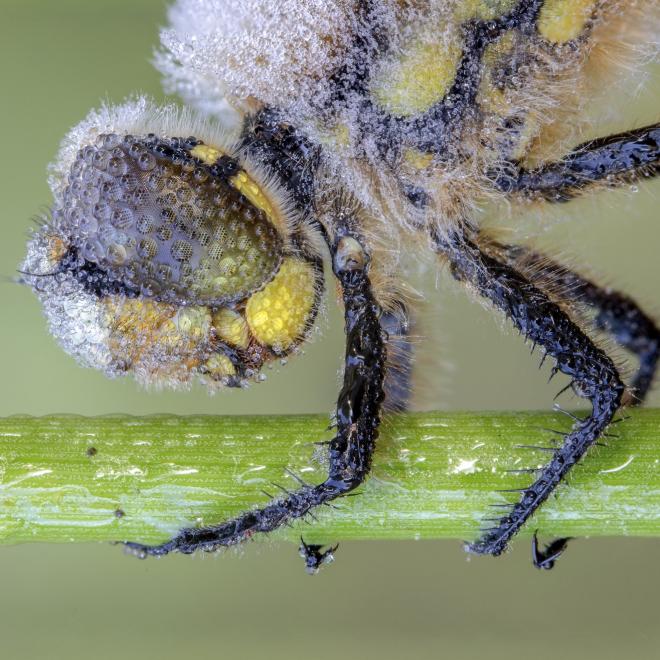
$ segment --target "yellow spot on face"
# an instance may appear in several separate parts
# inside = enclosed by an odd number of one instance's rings
[[[154,355],[181,355],[182,365],[188,366],[195,361],[199,349],[207,344],[210,337],[211,315],[207,307],[194,307],[178,308],[172,305],[144,299],[110,296],[105,299],[107,324],[110,332],[110,350],[130,366],[145,358],[150,358],[152,364]]]
[[[282,227],[283,221],[278,216],[269,200],[255,181],[243,170],[230,179],[230,184],[246,197],[252,204],[264,212],[272,223],[278,228]]]
[[[206,361],[205,366],[208,371],[210,377],[214,380],[219,380],[236,374],[235,368],[230,359],[225,354],[215,354]]]
[[[316,278],[312,267],[309,263],[290,256],[284,260],[277,275],[263,290],[254,294],[247,303],[246,312],[247,323],[253,335],[260,343],[278,350],[287,351],[304,333],[307,321],[312,311],[316,296]]]
[[[462,22],[472,19],[491,20],[507,13],[513,9],[518,0],[463,0],[455,10],[455,20]]]
[[[546,0],[540,12],[538,23],[538,29],[541,35],[549,41],[559,44],[568,42],[576,38],[581,34],[592,15],[593,11],[597,4],[598,0]]]
[[[192,156],[198,158],[207,165],[213,165],[224,153],[216,148],[212,147],[208,145],[200,144],[191,149],[190,152]]]
[[[240,313],[228,308],[222,308],[213,314],[213,327],[215,328],[218,338],[234,346],[244,348],[248,345],[249,339],[249,333],[246,321]]]
[[[384,109],[397,116],[410,116],[422,113],[441,100],[446,94],[455,78],[456,72],[462,53],[462,46],[458,38],[450,38],[445,43],[417,41],[404,48],[402,58],[383,68],[375,78],[372,88],[372,93],[376,100]]]
[[[499,88],[493,81],[493,72],[496,67],[510,60],[513,55],[513,51],[515,44],[515,31],[508,31],[495,41],[487,46],[482,60],[483,64],[483,70],[477,100],[483,110],[503,116],[507,116],[511,111],[511,104],[508,98],[507,90]]]
[[[404,161],[416,170],[424,170],[432,164],[433,160],[433,154],[425,152],[423,152],[413,148],[409,148],[404,151],[403,156]]]

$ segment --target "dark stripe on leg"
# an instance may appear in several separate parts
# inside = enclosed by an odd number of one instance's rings
[[[470,285],[505,313],[526,338],[544,348],[546,354],[554,359],[558,370],[572,378],[575,391],[592,403],[592,411],[588,416],[578,421],[566,437],[562,446],[553,451],[552,459],[539,473],[537,480],[530,486],[522,490],[520,500],[478,541],[468,546],[468,550],[475,553],[498,555],[505,550],[509,541],[536,510],[550,495],[571,469],[604,432],[619,407],[624,389],[616,369],[610,358],[591,341],[557,304],[551,301],[548,296],[512,267],[482,252],[475,243],[465,238],[456,236],[446,240],[435,237],[436,249],[449,258],[455,276]]]
[[[611,186],[627,183],[646,177],[657,176],[660,172],[660,123],[603,138],[582,144],[560,161],[548,164],[534,170],[520,169],[513,163],[510,171],[497,177],[494,184],[501,190],[508,193],[522,193],[531,197],[541,197],[552,202],[566,202],[579,194],[590,184],[601,182]]]

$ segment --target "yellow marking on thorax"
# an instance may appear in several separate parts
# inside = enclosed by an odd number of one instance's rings
[[[314,305],[316,296],[316,280],[313,268],[308,262],[289,256],[283,262],[278,274],[263,290],[252,295],[248,301],[246,309],[246,318],[251,332],[258,342],[280,351],[285,351],[301,338]]]
[[[515,43],[515,31],[511,30],[500,36],[497,40],[486,47],[483,58],[483,70],[477,100],[483,110],[502,116],[507,116],[511,111],[511,106],[506,89],[501,89],[493,83],[492,75],[495,68],[504,60],[511,60]]]
[[[423,152],[414,148],[406,148],[403,153],[403,161],[415,170],[420,171],[429,167],[433,161],[433,153]]]
[[[538,22],[538,29],[541,35],[547,40],[557,44],[562,44],[575,39],[582,33],[591,17],[599,0],[546,0],[541,9]]]
[[[220,150],[211,146],[203,144],[199,144],[190,150],[190,153],[193,157],[198,158],[207,165],[213,165],[222,156],[226,154]]]
[[[454,18],[457,22],[462,23],[470,19],[491,20],[510,12],[517,5],[518,0],[464,0],[458,4],[454,12]]]
[[[371,90],[376,101],[386,110],[395,115],[405,117],[423,113],[443,98],[453,83],[462,53],[462,45],[457,37],[451,37],[444,44],[436,41],[418,40],[403,48],[403,55],[396,61],[382,68],[380,74],[375,77]]]

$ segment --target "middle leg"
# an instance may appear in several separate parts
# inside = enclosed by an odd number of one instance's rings
[[[454,276],[470,285],[505,313],[525,337],[540,346],[555,362],[555,370],[572,377],[574,390],[581,396],[590,400],[592,407],[591,413],[577,422],[565,437],[563,445],[554,450],[550,462],[538,472],[534,483],[522,490],[519,501],[478,541],[466,547],[473,553],[499,555],[505,550],[510,540],[549,496],[570,470],[605,431],[621,403],[624,387],[614,364],[547,294],[537,287],[510,265],[482,251],[474,241],[462,235],[455,234],[446,239],[438,236],[433,237],[436,250],[449,258]]]

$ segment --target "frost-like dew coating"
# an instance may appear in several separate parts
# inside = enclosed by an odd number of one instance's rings
[[[527,247],[505,244],[486,233],[483,212],[513,212],[524,204],[566,201],[599,188],[636,184],[660,170],[660,124],[654,124],[579,144],[595,88],[617,83],[617,62],[629,78],[637,62],[658,51],[660,5],[639,0],[213,0],[179,0],[172,7],[156,61],[168,86],[212,120],[140,99],[91,113],[64,141],[50,178],[55,200],[51,217],[30,241],[23,277],[40,295],[54,335],[77,358],[110,374],[131,373],[142,382],[159,386],[186,386],[196,377],[212,387],[263,379],[261,366],[294,352],[314,323],[322,284],[321,243],[328,249],[344,307],[346,338],[345,369],[336,412],[336,434],[329,443],[329,477],[316,487],[300,480],[298,489],[218,526],[186,529],[161,546],[128,545],[139,555],[216,549],[274,529],[358,487],[369,473],[383,404],[396,411],[407,408],[411,372],[410,312],[417,298],[404,283],[409,262],[418,262],[425,248],[450,265],[453,276],[483,296],[570,379],[575,394],[589,400],[592,410],[546,451],[549,463],[533,468],[515,466],[535,479],[469,550],[497,555],[607,428],[622,404],[641,402],[651,386],[660,358],[660,329],[630,298],[593,282]],[[594,322],[640,359],[628,392],[610,355],[572,317],[575,301],[594,308]],[[535,566],[549,569],[566,545],[565,539],[533,552]],[[328,553],[302,542],[306,562],[314,569]],[[470,475],[483,469],[466,457],[450,467],[454,474]],[[426,457],[403,455],[408,461],[424,464]],[[618,57],[606,59],[614,43]]]
[[[242,200],[240,192],[228,182],[213,177],[190,156],[177,162],[162,155],[173,148],[171,141],[106,134],[79,151],[62,195],[61,207],[54,208],[51,226],[65,237],[81,258],[98,266],[112,279],[162,301],[182,301],[188,303],[219,305],[243,299],[263,286],[277,272],[281,260],[282,240],[262,210]]]

